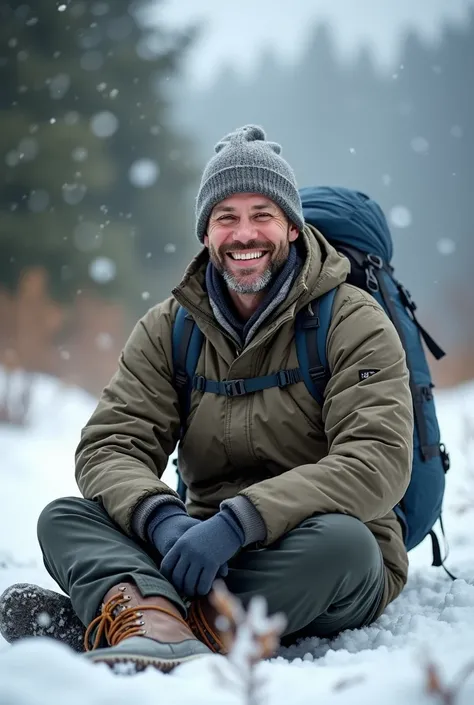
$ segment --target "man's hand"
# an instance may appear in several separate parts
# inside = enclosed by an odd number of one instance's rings
[[[201,523],[200,520],[190,517],[188,514],[180,505],[170,502],[159,505],[148,522],[147,532],[150,543],[155,547],[162,557],[166,556],[170,550],[184,533],[191,528]]]
[[[179,538],[163,560],[160,567],[161,572],[173,585],[178,592],[186,596],[206,595],[210,592],[213,583],[218,574],[227,575],[227,562],[237,553],[244,543],[244,532],[237,519],[230,510],[224,509],[211,518],[200,523],[190,528]]]

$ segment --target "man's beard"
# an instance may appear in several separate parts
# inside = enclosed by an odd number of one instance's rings
[[[255,240],[249,242],[244,246],[236,244],[222,247],[219,252],[212,245],[209,249],[210,259],[214,266],[223,278],[228,288],[238,294],[254,294],[265,290],[270,284],[274,276],[284,266],[289,254],[289,242],[288,240],[276,250],[276,247],[267,242],[262,243]],[[241,251],[239,252],[263,250],[269,253],[270,260],[265,270],[258,275],[252,275],[252,268],[244,269],[236,273],[227,268],[226,261],[228,251]]]

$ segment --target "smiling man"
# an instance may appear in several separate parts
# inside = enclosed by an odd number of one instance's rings
[[[84,498],[60,498],[46,507],[39,518],[38,534],[47,570],[71,600],[69,627],[65,626],[64,598],[31,585],[27,591],[29,615],[46,607],[55,624],[53,601],[62,609],[62,632],[79,633],[87,626],[86,645],[89,659],[110,664],[127,660],[169,671],[174,665],[223,648],[207,596],[217,576],[246,604],[254,595],[264,595],[271,613],[283,611],[287,618],[285,642],[308,636],[331,637],[342,630],[368,625],[400,593],[408,574],[402,531],[392,508],[402,499],[410,478],[414,421],[405,354],[392,322],[369,294],[345,283],[349,264],[319,232],[305,225],[294,172],[259,126],[242,127],[218,142],[216,153],[206,165],[196,203],[196,235],[204,245],[171,297],[154,307],[137,324],[121,355],[117,371],[84,429],[76,455],[76,478]],[[326,355],[332,373],[321,409],[299,377],[232,395],[229,380],[272,379],[282,370],[296,370],[295,316],[337,286]],[[194,386],[187,411],[177,390],[178,372],[173,368],[173,332],[181,305],[204,336]],[[160,479],[179,440],[179,469],[187,489],[185,501]]]
[[[211,213],[204,243],[209,249],[210,259],[217,272],[222,276],[236,305],[240,306],[240,299],[236,294],[261,294],[271,282],[272,278],[285,263],[288,258],[290,245],[298,236],[298,229],[289,223],[283,211],[275,203],[256,194],[237,194],[216,205]],[[238,228],[238,238],[231,236]],[[259,297],[252,297],[255,302],[259,302]],[[239,311],[244,316],[246,311]]]
[[[209,250],[210,266],[208,272],[208,282],[211,291],[219,292],[223,295],[223,283],[227,288],[228,294],[243,323],[247,321],[265,298],[266,293],[276,275],[283,269],[289,273],[296,264],[296,252],[290,257],[290,245],[298,236],[298,228],[290,223],[281,208],[275,203],[256,194],[248,193],[239,193],[225,199],[212,209],[204,243]],[[218,319],[220,308],[218,305],[213,308]]]

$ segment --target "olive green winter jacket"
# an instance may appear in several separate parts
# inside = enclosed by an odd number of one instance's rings
[[[122,352],[116,373],[104,391],[97,407],[83,431],[76,455],[76,479],[84,497],[99,501],[126,533],[133,534],[133,514],[145,498],[158,494],[177,495],[160,478],[178,441],[180,424],[178,397],[172,381],[172,327],[179,303],[190,311],[205,337],[196,373],[215,380],[255,377],[298,366],[294,336],[295,314],[312,300],[340,283],[328,337],[328,362],[332,373],[321,410],[302,382],[283,388],[277,387],[244,396],[229,397],[193,391],[186,433],[180,451],[180,469],[188,489],[187,508],[192,516],[206,518],[218,511],[221,501],[240,495],[245,496],[262,517],[267,533],[262,545],[270,544],[314,513],[342,513],[354,516],[367,525],[379,543],[387,569],[385,591],[379,613],[399,594],[406,581],[408,562],[399,523],[393,511],[409,484],[412,463],[413,417],[405,356],[397,332],[385,313],[370,295],[344,282],[350,265],[316,230],[306,227],[298,239],[305,253],[303,266],[288,295],[243,350],[237,350],[235,341],[216,323],[205,289],[205,270],[209,256],[204,249],[189,266],[183,279],[170,298],[149,310],[135,327]],[[362,374],[364,370],[379,370],[370,376]]]

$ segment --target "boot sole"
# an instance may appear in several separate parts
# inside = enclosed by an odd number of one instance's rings
[[[23,583],[19,583],[9,586],[0,596],[0,635],[10,644],[27,637],[44,637],[60,641],[79,653],[84,652],[83,643],[85,628],[73,611],[71,603],[68,597],[33,584]],[[42,626],[40,618],[43,614],[48,616],[47,623]]]
[[[132,653],[128,654],[122,653],[119,655],[101,656],[98,652],[97,656],[91,655],[87,657],[90,662],[95,663],[103,663],[112,668],[116,665],[123,664],[133,664],[137,672],[143,671],[146,668],[151,666],[162,672],[167,673],[182,664],[202,657],[208,654],[195,654],[175,659],[161,659],[156,657],[138,656]]]

